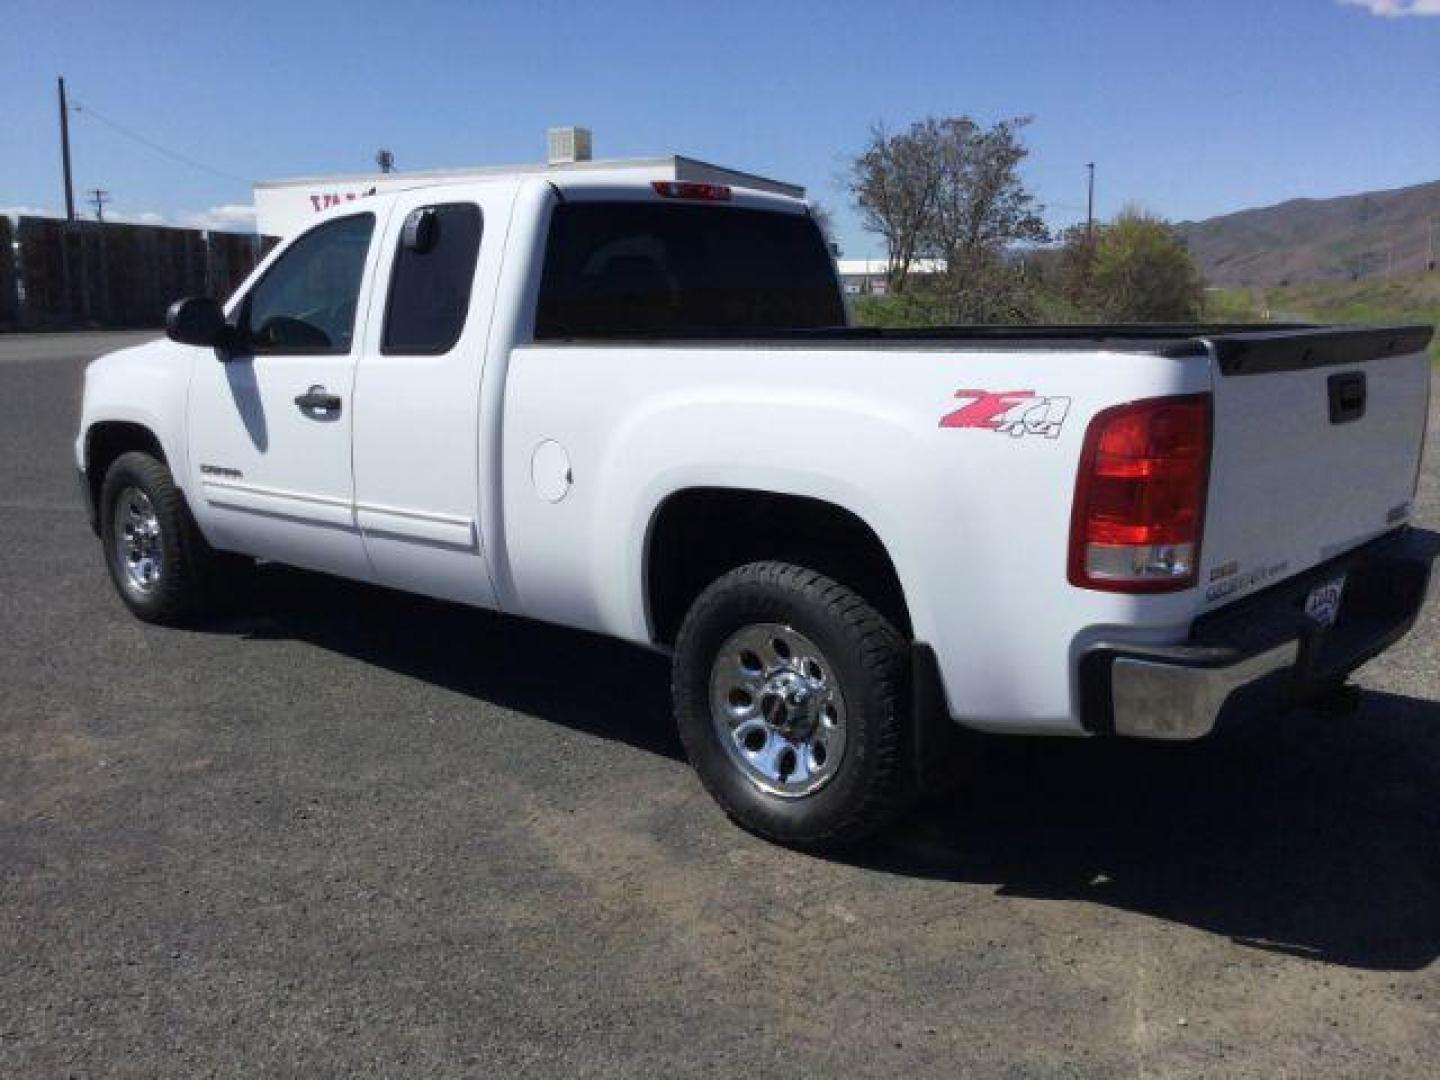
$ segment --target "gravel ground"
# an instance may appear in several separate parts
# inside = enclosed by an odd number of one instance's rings
[[[0,1075],[461,1075],[1352,1076],[1440,1074],[1440,629],[1434,597],[1416,634],[1360,674],[1366,693],[1358,717],[1268,716],[1227,740],[1185,747],[1027,740],[993,743],[980,779],[963,796],[927,808],[845,862],[805,857],[756,842],[726,823],[683,764],[667,715],[664,662],[604,640],[283,570],[267,571],[247,614],[202,633],[146,628],[114,598],[76,499],[70,457],[83,359],[125,342],[118,334],[0,340]],[[1440,418],[1435,418],[1419,518],[1440,528]]]

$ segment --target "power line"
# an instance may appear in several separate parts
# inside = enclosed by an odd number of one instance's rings
[[[124,136],[154,151],[183,164],[219,177],[249,184],[249,179],[211,167],[160,144],[139,134],[99,112],[89,105],[75,100],[71,107],[73,111],[90,116]]]

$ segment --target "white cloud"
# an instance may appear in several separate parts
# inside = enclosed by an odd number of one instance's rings
[[[226,204],[212,207],[202,212],[181,215],[180,223],[189,227],[218,231],[253,232],[255,228],[255,211],[252,204]]]
[[[1343,5],[1362,7],[1374,15],[1389,18],[1420,16],[1440,16],[1440,0],[1339,0]]]
[[[107,207],[105,211],[106,221],[155,225],[167,224],[166,219],[163,215],[152,211],[130,212]],[[59,218],[63,216],[61,212],[53,209],[22,205],[0,206],[0,214],[6,215],[12,218],[26,217]],[[93,216],[93,208],[77,205],[77,216],[83,220],[90,220]]]
[[[131,212],[107,208],[105,212],[105,220],[115,222],[148,225],[162,225],[167,224],[165,217],[157,212],[151,211]],[[82,216],[89,217],[90,215],[82,213]]]
[[[255,228],[255,214],[253,206],[246,204],[223,204],[201,211],[184,211],[170,215],[152,211],[130,211],[107,207],[104,213],[107,221],[148,225],[166,225],[212,231],[253,232]],[[23,216],[59,218],[63,215],[52,209],[21,205],[0,206],[0,214],[15,218]],[[90,220],[94,214],[82,206],[77,206],[77,214],[83,219]]]
[[[14,219],[24,216],[49,217],[56,217],[61,216],[52,210],[23,205],[13,205],[9,206],[0,206],[0,214]]]

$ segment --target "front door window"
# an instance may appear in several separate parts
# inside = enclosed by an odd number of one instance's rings
[[[366,255],[376,219],[367,213],[342,218],[319,226],[295,242],[264,275],[244,302],[239,321],[239,348],[253,354],[349,354],[354,337],[355,319]]]

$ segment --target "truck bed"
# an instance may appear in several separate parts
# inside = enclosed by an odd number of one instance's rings
[[[721,341],[741,345],[789,347],[822,344],[828,347],[970,349],[999,350],[1124,351],[1176,357],[1205,354],[1213,344],[1223,375],[1247,374],[1354,363],[1417,352],[1427,348],[1434,329],[1426,325],[1328,325],[1297,323],[1180,323],[1146,324],[951,325],[919,328],[865,327],[833,327],[753,334],[742,330],[697,328],[680,336],[634,334],[585,343],[612,345],[626,342],[674,345]],[[550,344],[567,344],[564,338]]]

